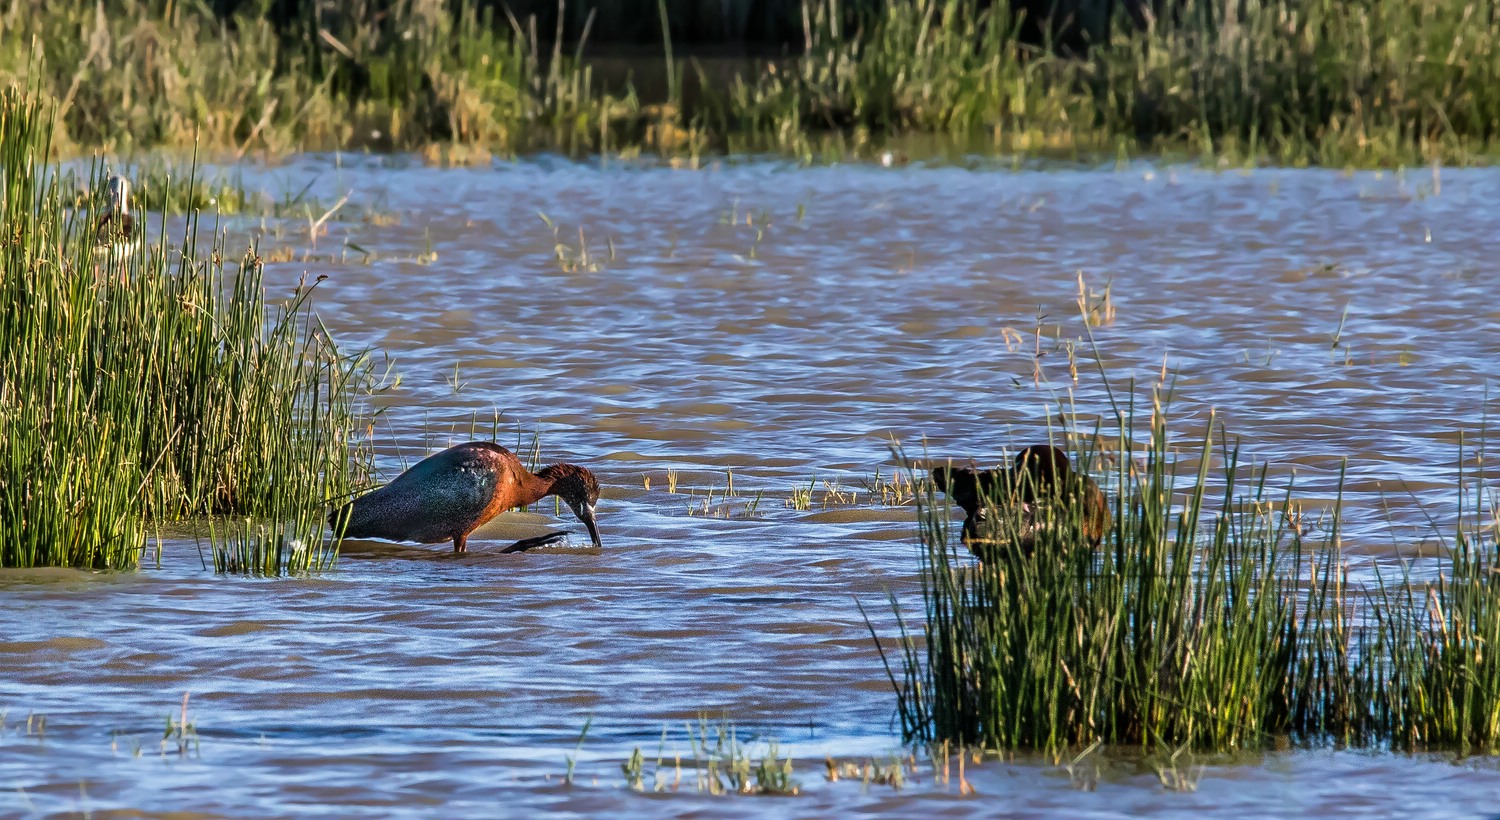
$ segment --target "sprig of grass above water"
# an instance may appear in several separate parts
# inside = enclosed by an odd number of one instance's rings
[[[687,496],[685,507],[687,515],[717,518],[754,517],[761,515],[762,502],[780,500],[778,507],[798,512],[860,507],[903,506],[913,503],[911,480],[899,472],[883,478],[878,468],[872,477],[864,478],[861,488],[847,487],[839,480],[819,480],[815,474],[807,479],[786,485],[779,481],[773,486],[738,492],[735,485],[735,471],[731,468],[725,470],[725,485],[721,488],[716,482],[704,487],[683,486],[677,469],[665,470],[665,491],[669,494]],[[642,474],[642,490],[649,492],[653,485],[651,474]]]
[[[4,235],[8,236],[0,282],[0,565],[57,565],[116,568],[136,565],[150,520],[231,515],[248,528],[227,539],[213,538],[217,568],[272,573],[303,570],[325,564],[321,511],[331,500],[348,494],[356,473],[369,460],[355,432],[363,428],[354,400],[369,371],[365,359],[341,354],[310,308],[314,283],[301,286],[285,304],[270,303],[261,282],[262,268],[252,249],[231,273],[224,247],[198,248],[198,215],[190,216],[181,244],[174,248],[164,235],[151,243],[138,220],[133,253],[96,247],[92,221],[69,209],[60,174],[35,162],[48,140],[48,116],[39,102],[8,90],[0,96]],[[299,551],[288,546],[299,542],[317,546]],[[243,537],[269,527],[268,537]]]
[[[765,741],[761,755],[757,756],[753,744],[741,740],[735,725],[726,719],[711,725],[706,718],[700,718],[697,727],[689,725],[687,731],[691,755],[692,787],[694,791],[714,795],[797,795],[801,787],[794,776],[795,764],[791,758],[782,756],[779,745],[773,740]],[[637,791],[667,792],[679,790],[683,782],[683,757],[675,754],[669,768],[665,762],[666,729],[653,766],[648,773],[646,757],[638,746],[621,767],[627,788]],[[572,772],[572,759],[569,759],[569,777]]]

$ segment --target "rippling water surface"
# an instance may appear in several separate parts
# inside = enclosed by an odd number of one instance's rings
[[[192,540],[167,540],[160,568],[113,575],[45,571],[5,573],[0,633],[0,813],[207,816],[598,814],[822,816],[880,810],[962,816],[1169,814],[1471,815],[1497,806],[1500,779],[1490,761],[1324,751],[1207,760],[1195,793],[1164,791],[1153,764],[1115,760],[1066,769],[1028,760],[969,768],[974,798],[920,764],[905,789],[822,779],[822,756],[883,760],[898,751],[893,694],[855,601],[890,635],[887,591],[910,604],[916,595],[914,509],[871,497],[896,466],[889,447],[991,462],[1044,436],[1070,402],[1086,428],[1109,411],[1099,361],[1118,395],[1175,373],[1174,419],[1189,442],[1215,411],[1251,455],[1314,501],[1332,499],[1346,458],[1347,546],[1357,574],[1439,540],[1427,517],[1452,522],[1462,436],[1478,437],[1500,349],[1500,171],[1349,175],[1321,170],[1207,171],[1151,167],[1014,172],[957,168],[796,167],[751,161],[696,171],[541,160],[478,170],[435,170],[395,161],[312,158],[246,173],[252,186],[351,197],[388,217],[333,223],[311,248],[306,221],[228,220],[234,244],[261,233],[273,289],[286,293],[303,274],[322,275],[320,310],[343,345],[384,351],[400,383],[382,396],[377,458],[389,476],[431,450],[479,435],[594,468],[603,483],[601,554],[577,546],[509,556],[485,549],[555,523],[550,510],[506,516],[480,531],[462,560],[434,548],[354,541],[334,572],[312,579],[249,580],[204,572]],[[690,766],[674,792],[674,755],[692,759],[688,726],[727,717],[758,758],[772,739],[796,760],[802,796],[779,800],[700,795]],[[638,746],[647,755],[647,786],[661,749],[664,794],[629,792],[618,765]],[[186,691],[198,744],[185,756],[159,742]],[[1088,341],[1078,309],[1079,273],[1097,303],[1108,286],[1114,314]],[[572,790],[560,783],[586,723]],[[788,503],[811,487],[808,510]]]

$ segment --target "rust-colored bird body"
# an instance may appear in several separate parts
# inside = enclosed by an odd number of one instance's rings
[[[995,543],[994,534],[1007,529],[989,521],[990,510],[1001,515],[1020,516],[1015,530],[1020,536],[1018,546],[1029,554],[1043,527],[1077,523],[1079,536],[1092,548],[1098,545],[1109,528],[1111,514],[1105,494],[1091,477],[1073,471],[1069,459],[1062,449],[1051,445],[1032,445],[1018,453],[1013,468],[980,470],[972,467],[935,467],[931,473],[935,486],[966,512],[962,540],[978,555],[982,546]]]
[[[383,487],[363,495],[330,515],[330,526],[345,537],[376,538],[423,543],[453,542],[455,552],[465,552],[468,535],[503,511],[531,504],[551,494],[560,497],[586,526],[595,547],[601,546],[594,518],[599,492],[597,480],[588,469],[570,464],[549,465],[532,475],[510,450],[490,442],[468,442],[429,456]],[[516,542],[501,552],[517,552],[560,539],[560,532]]]

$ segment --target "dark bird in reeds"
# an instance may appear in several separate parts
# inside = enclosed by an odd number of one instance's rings
[[[465,553],[467,536],[503,511],[534,503],[551,494],[560,497],[587,528],[595,548],[602,547],[594,516],[600,487],[589,469],[570,464],[548,465],[534,474],[525,469],[513,452],[491,442],[468,442],[429,456],[383,487],[362,496],[329,515],[329,525],[344,537],[375,538],[423,543],[453,542],[455,553]],[[517,552],[561,540],[566,534],[557,532],[516,542],[500,552]]]
[[[130,212],[130,183],[124,176],[112,174],[108,177],[105,195],[105,205],[95,223],[95,243],[98,248],[113,255],[122,256],[132,252],[135,240],[133,217]]]
[[[1061,448],[1049,445],[1033,445],[1019,452],[1011,469],[940,466],[930,471],[936,487],[966,512],[961,540],[977,555],[1002,541],[996,538],[1013,532],[1019,536],[1015,544],[1029,555],[1045,527],[1072,527],[1076,521],[1078,536],[1091,547],[1097,547],[1108,529],[1111,515],[1106,497],[1092,477],[1074,472],[1067,456]],[[991,515],[1016,517],[1012,527],[990,519]]]

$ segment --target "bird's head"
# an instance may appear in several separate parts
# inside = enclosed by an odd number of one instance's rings
[[[108,207],[115,213],[123,215],[129,213],[129,205],[130,183],[126,178],[118,174],[111,174],[107,180],[106,195]]]
[[[991,470],[980,470],[970,466],[960,467],[946,465],[933,468],[931,474],[936,489],[947,494],[953,502],[963,509],[971,516],[977,516],[981,521],[984,517],[983,498],[993,498],[996,491],[996,473]]]
[[[545,467],[536,473],[538,477],[551,482],[550,494],[560,497],[588,529],[593,544],[597,549],[602,547],[595,520],[595,510],[599,495],[599,485],[593,473],[586,468],[569,464],[558,464]]]

